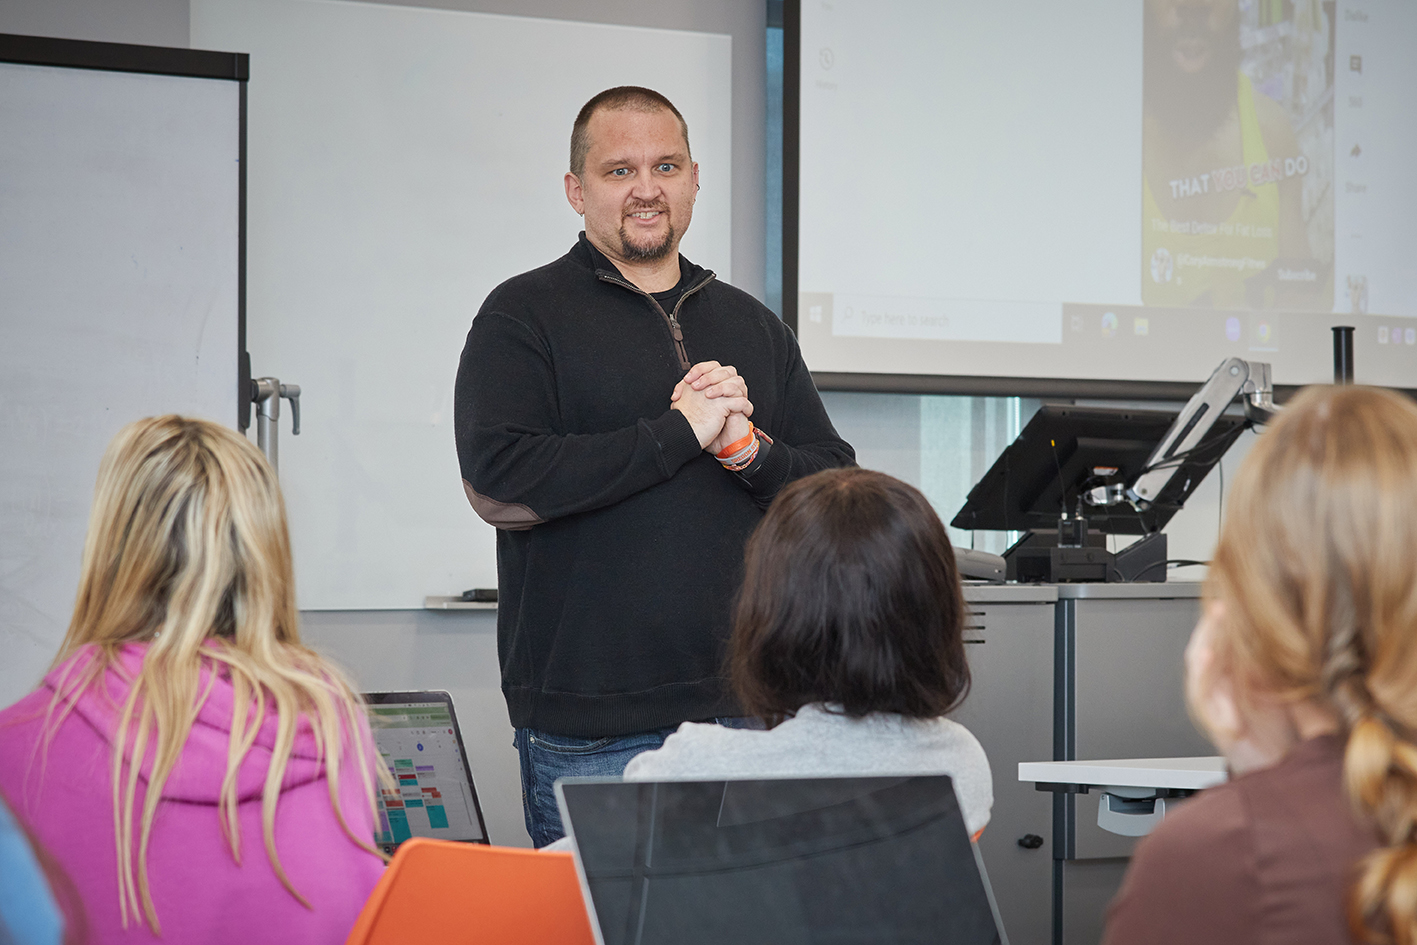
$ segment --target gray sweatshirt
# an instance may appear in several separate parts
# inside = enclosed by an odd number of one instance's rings
[[[771,730],[730,729],[719,725],[685,722],[658,749],[634,757],[623,774],[626,781],[745,779],[750,778],[946,774],[952,776],[968,831],[973,836],[988,823],[993,800],[991,770],[982,746],[965,727],[947,718],[913,719],[893,714],[874,714],[857,720],[812,704]]]

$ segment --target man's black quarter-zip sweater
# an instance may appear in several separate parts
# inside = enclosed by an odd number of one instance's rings
[[[854,452],[834,431],[790,331],[762,304],[681,257],[682,296],[669,312],[631,283],[582,236],[566,257],[503,283],[490,294],[474,320],[461,358],[454,401],[457,447],[465,490],[478,514],[497,527],[499,652],[503,686],[513,725],[566,735],[613,736],[739,713],[723,674],[731,602],[741,579],[744,542],[774,496],[788,481],[819,470],[854,463]],[[691,365],[709,359],[734,366],[746,382],[755,424],[773,440],[744,474],[730,473],[702,449],[683,413],[669,409],[672,390]]]

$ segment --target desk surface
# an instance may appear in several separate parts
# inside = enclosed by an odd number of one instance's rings
[[[1018,780],[1046,783],[1097,786],[1137,787],[1188,790],[1200,790],[1224,782],[1228,778],[1224,758],[1217,756],[1203,757],[1075,761],[1025,762],[1019,764]]]
[[[962,588],[964,597],[967,603],[972,604],[1042,603],[1055,604],[1059,596],[1056,586],[1051,585],[987,584],[964,583]]]
[[[1108,583],[1082,583],[1049,585],[1056,587],[1058,599],[1189,599],[1201,597],[1203,585],[1196,582],[1162,582]]]
[[[461,597],[429,595],[425,597],[424,608],[431,610],[483,610],[496,611],[498,602],[478,602],[464,601]]]
[[[1060,599],[1142,599],[1197,598],[1201,595],[1201,585],[1192,582],[1116,584],[990,584],[965,582],[963,586],[964,597],[969,604],[1054,603]],[[431,595],[424,598],[424,608],[434,610],[496,610],[496,602],[466,602],[459,597]]]

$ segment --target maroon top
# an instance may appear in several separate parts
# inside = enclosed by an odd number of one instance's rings
[[[1181,806],[1139,844],[1119,894],[1110,907],[1104,945],[1268,943],[1295,945],[1350,942],[1344,907],[1357,860],[1380,842],[1374,829],[1357,821],[1342,788],[1343,738],[1325,735],[1299,744],[1277,765],[1247,774],[1213,788]]]

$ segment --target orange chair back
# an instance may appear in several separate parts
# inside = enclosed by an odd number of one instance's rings
[[[347,945],[389,945],[412,942],[549,945],[595,945],[572,854],[414,838],[402,843],[363,909],[347,941]]]

